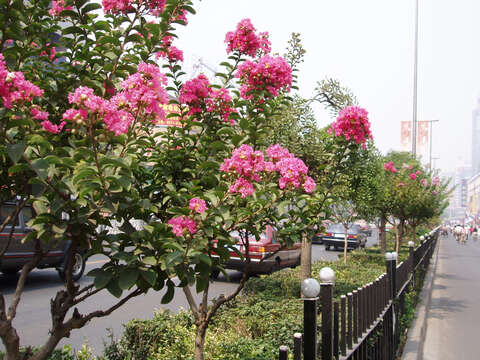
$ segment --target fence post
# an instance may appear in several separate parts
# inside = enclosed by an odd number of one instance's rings
[[[415,267],[414,260],[414,243],[413,241],[409,241],[408,243],[409,249],[409,272],[411,275],[411,286],[413,289],[415,285],[414,280],[415,270],[414,272]]]
[[[293,359],[296,360],[302,360],[302,334],[300,333],[295,333],[294,336],[294,344]]]
[[[303,296],[302,298],[304,302],[304,360],[316,360],[317,356],[317,302],[320,289],[320,285],[316,279],[309,278],[302,281],[301,290]]]
[[[333,288],[335,276],[334,271],[329,267],[325,267],[320,270],[319,275],[321,283],[322,324],[322,353],[321,360],[333,360],[333,342],[332,311]]]
[[[289,350],[287,346],[283,345],[279,347],[279,360],[288,360],[288,350]]]

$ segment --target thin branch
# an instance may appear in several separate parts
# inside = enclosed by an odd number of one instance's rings
[[[183,286],[183,290],[188,302],[194,316],[195,320],[197,320],[200,318],[199,313],[198,307],[192,294],[190,289],[188,285],[184,287]]]
[[[14,319],[16,315],[16,311],[22,295],[27,277],[30,272],[36,267],[44,255],[41,249],[40,239],[35,239],[35,254],[32,260],[28,263],[23,266],[17,285],[13,300],[8,310],[7,319],[10,321]]]

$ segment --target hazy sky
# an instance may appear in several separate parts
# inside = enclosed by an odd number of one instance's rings
[[[174,44],[185,51],[186,66],[201,57],[204,62],[214,67],[226,58],[224,39],[226,32],[233,30],[240,19],[248,17],[259,31],[269,31],[273,52],[283,53],[292,32],[300,32],[306,52],[305,61],[300,68],[299,87],[301,96],[309,97],[318,81],[328,76],[337,78],[355,93],[361,105],[369,111],[376,145],[384,153],[391,149],[400,150],[400,121],[412,120],[413,78],[414,11],[415,0],[254,0],[204,0],[196,3],[197,14],[189,17],[189,25],[179,33],[180,37]],[[440,157],[435,166],[448,170],[461,163],[471,163],[471,114],[480,93],[480,51],[479,46],[480,24],[480,0],[420,0],[419,47],[418,120],[440,119],[434,124],[433,157]],[[317,109],[319,126],[327,125],[331,120],[326,112]]]

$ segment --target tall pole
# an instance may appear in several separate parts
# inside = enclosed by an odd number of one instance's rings
[[[413,97],[413,111],[412,134],[412,156],[416,157],[417,119],[417,85],[418,51],[418,8],[419,10],[418,0],[415,0],[415,31],[414,54],[414,74]]]

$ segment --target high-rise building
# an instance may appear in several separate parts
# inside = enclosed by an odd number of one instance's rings
[[[479,98],[476,106],[472,113],[472,165],[473,175],[480,174],[480,98]]]

